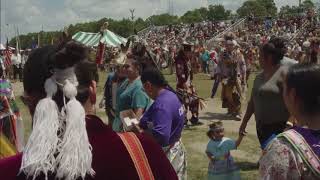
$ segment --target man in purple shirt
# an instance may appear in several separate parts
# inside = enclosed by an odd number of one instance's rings
[[[148,96],[154,100],[154,102],[140,120],[139,126],[145,131],[150,133],[153,138],[161,145],[164,151],[171,162],[178,175],[179,179],[186,179],[186,163],[185,150],[182,143],[180,139],[184,124],[185,116],[185,111],[184,107],[175,93],[173,89],[169,87],[167,82],[159,70],[152,68],[144,71],[141,76],[141,80],[143,84],[144,89]]]
[[[140,125],[143,129],[147,130],[147,129],[151,130],[153,136],[162,147],[165,147],[175,143],[175,142],[179,141],[183,127],[184,123],[184,109],[178,98],[176,94],[166,89],[162,89],[152,105],[148,110],[143,116],[140,121]]]

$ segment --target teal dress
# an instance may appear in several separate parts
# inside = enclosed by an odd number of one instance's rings
[[[122,127],[122,123],[120,117],[120,112],[125,111],[123,110],[136,109],[141,108],[145,110],[150,106],[151,102],[150,98],[147,95],[143,90],[143,88],[142,83],[140,79],[137,79],[130,84],[129,83],[128,79],[121,84],[117,90],[116,107],[115,119],[112,126],[113,130],[117,132],[121,132],[123,130]]]
[[[207,146],[206,152],[214,157],[214,161],[210,161],[209,163],[208,170],[208,179],[211,180],[239,180],[240,178],[240,172],[236,165],[235,164],[233,159],[230,153],[230,150],[235,150],[236,148],[235,141],[229,138],[223,137],[221,141],[218,141],[210,140]]]

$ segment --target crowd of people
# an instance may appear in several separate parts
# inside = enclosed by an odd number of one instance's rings
[[[30,50],[23,50],[25,51],[20,50],[20,51],[15,49],[11,50],[10,51],[8,46],[7,49],[1,50],[0,51],[0,63],[6,77],[11,80],[15,81],[19,80],[18,81],[22,82],[23,76],[23,70],[25,62],[27,61]]]
[[[259,179],[320,179],[320,173],[320,126],[318,121],[320,110],[320,65],[320,38],[319,24],[312,18],[307,16],[288,19],[281,18],[272,21],[269,17],[263,21],[251,17],[239,24],[203,22],[199,24],[153,27],[143,33],[138,34],[138,38],[116,49],[108,49],[107,58],[111,68],[104,86],[103,98],[99,103],[99,107],[104,108],[108,119],[106,124],[96,115],[98,67],[90,57],[88,48],[74,41],[65,40],[58,44],[38,48],[22,58],[17,54],[12,57],[20,60],[14,71],[22,72],[24,93],[21,98],[32,114],[32,129],[30,137],[23,148],[19,125],[21,118],[13,98],[11,85],[7,78],[5,65],[0,70],[1,115],[0,126],[0,144],[7,144],[7,151],[0,151],[0,157],[7,157],[0,160],[0,179],[24,179],[146,179],[187,180],[187,153],[181,138],[183,129],[193,125],[200,125],[199,112],[204,105],[193,82],[195,74],[201,71],[214,79],[211,97],[215,96],[218,86],[222,86],[221,99],[223,108],[227,108],[227,117],[241,122],[238,140],[224,137],[224,127],[221,121],[210,123],[207,135],[210,139],[204,153],[209,158],[208,179],[240,179],[240,172],[230,152],[238,147],[245,138],[247,125],[252,115],[255,116],[257,134],[262,153],[259,162]],[[261,70],[255,77],[245,114],[242,118],[241,106],[244,101],[250,74],[255,69]],[[171,73],[176,73],[176,87],[172,88],[160,70],[168,67]]]

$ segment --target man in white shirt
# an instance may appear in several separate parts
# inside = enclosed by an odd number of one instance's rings
[[[18,79],[17,78],[17,74],[19,76],[19,80],[22,81],[22,76],[21,78],[22,73],[21,68],[21,57],[20,53],[19,53],[15,51],[14,51],[11,57],[11,61],[13,66],[13,72],[14,80]]]

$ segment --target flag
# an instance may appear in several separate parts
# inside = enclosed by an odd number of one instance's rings
[[[11,60],[12,52],[9,48],[9,42],[7,37],[6,48],[4,51],[4,58],[5,56],[4,63],[5,67],[7,67],[11,65],[12,64]]]
[[[7,67],[11,65],[12,64],[11,60],[12,52],[10,49],[6,49],[5,51],[4,49],[5,60],[4,58],[4,63],[5,67]]]
[[[6,67],[10,66],[12,62],[11,61],[12,51],[10,49],[6,49],[5,51],[4,49],[4,57],[5,55],[4,63],[5,67]]]
[[[105,44],[101,42],[100,41],[97,49],[96,60],[96,64],[99,65],[103,64],[104,55],[105,49]]]

